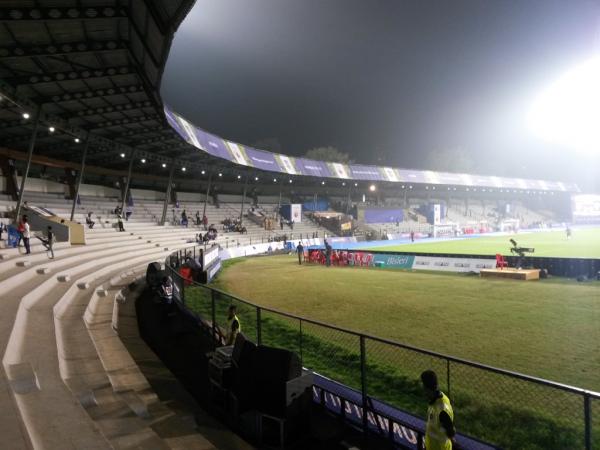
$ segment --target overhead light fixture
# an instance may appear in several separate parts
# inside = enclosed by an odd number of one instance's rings
[[[255,181],[258,181],[259,179],[259,177],[255,177]]]
[[[205,170],[202,170],[201,173],[203,176],[205,174]]]
[[[182,167],[181,169],[184,173],[186,171],[186,167]]]
[[[358,187],[358,183],[354,183],[354,186],[357,187]]]
[[[50,133],[54,133],[55,132],[55,128],[54,126],[50,126],[48,130],[49,130]]]
[[[125,153],[121,153],[120,156],[121,158],[125,158],[126,154],[125,156]]]
[[[80,141],[80,139],[79,138],[75,138],[74,141],[75,143],[79,143]]]
[[[345,186],[347,184],[344,182],[343,181],[342,186]]]
[[[141,161],[141,163],[146,163],[146,159],[142,158]]]
[[[277,182],[277,179],[275,178],[274,177],[273,182]]]
[[[292,180],[290,178],[289,183],[292,183]]]
[[[218,176],[221,177],[222,177],[222,173],[219,173]]]
[[[241,179],[242,178],[241,175],[237,175],[237,179]]]
[[[30,118],[30,114],[26,112],[22,114],[22,116],[24,119],[28,119]]]
[[[376,190],[376,186],[373,184],[372,183],[369,187],[369,189],[372,193],[373,192]]]
[[[322,181],[321,184],[324,185],[325,185],[325,181]]]
[[[165,168],[166,168],[166,163],[162,163],[162,167]]]

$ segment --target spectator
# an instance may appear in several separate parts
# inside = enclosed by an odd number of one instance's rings
[[[92,219],[92,212],[88,212],[87,216],[86,217],[86,223],[89,229],[93,229],[95,223]]]
[[[444,450],[452,450],[454,439],[456,432],[453,421],[453,410],[450,401],[446,395],[439,390],[437,376],[434,371],[428,370],[422,373],[420,377],[423,385],[424,391],[428,401],[426,432],[425,435],[425,450],[437,449]]]
[[[304,255],[304,248],[301,241],[299,241],[297,247],[296,246],[296,251],[298,258],[298,262],[301,266]]]
[[[170,277],[164,276],[162,280],[161,284],[159,288],[159,295],[165,304],[170,305],[173,299],[173,286]]]
[[[119,215],[122,213],[122,207],[119,205],[117,205],[114,210],[114,214],[118,216]]]
[[[31,253],[30,248],[30,227],[28,222],[28,218],[25,214],[22,221],[23,225],[23,233],[22,231],[23,240],[26,252],[26,254],[30,254]]]
[[[237,310],[236,305],[230,305],[228,309],[226,337],[225,345],[233,345],[237,336],[237,334],[241,332],[241,325],[239,320],[236,314]]]
[[[0,222],[0,243],[2,240],[2,235],[5,229],[5,226],[3,222]]]
[[[185,210],[186,209],[184,209],[181,214],[181,222],[182,226],[188,227],[188,221],[187,214]]]
[[[415,242],[414,241],[415,234],[414,231],[411,230],[410,232],[410,236],[411,242]]]
[[[124,232],[125,230],[123,224],[121,214],[117,215],[117,224],[120,232]]]
[[[48,225],[45,238],[38,238],[42,243],[46,249],[51,255],[50,259],[54,259],[53,244],[55,239],[54,234],[52,231],[52,227]]]
[[[125,214],[125,220],[128,221],[128,220],[132,214],[133,212],[131,208],[129,207],[127,207]]]
[[[327,240],[325,240],[324,243],[325,247],[326,265],[327,267],[331,266],[331,258],[332,248],[330,244],[329,244]]]
[[[282,217],[280,219],[280,230],[283,230],[284,226],[284,221]]]
[[[205,232],[207,229],[208,223],[208,219],[206,215],[204,213],[202,220],[202,221],[204,228]]]
[[[201,225],[201,220],[200,216],[199,211],[197,211],[195,216],[196,220],[196,225],[199,226]]]

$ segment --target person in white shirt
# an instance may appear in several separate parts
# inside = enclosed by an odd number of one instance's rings
[[[30,248],[30,238],[31,236],[30,231],[30,227],[28,222],[28,218],[25,214],[23,217],[23,240],[26,251],[26,255],[31,253]]]

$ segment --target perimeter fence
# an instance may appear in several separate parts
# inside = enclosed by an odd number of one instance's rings
[[[268,345],[292,351],[298,354],[304,367],[357,390],[362,393],[363,405],[368,405],[371,398],[381,401],[410,414],[423,418],[425,414],[425,404],[419,376],[425,370],[434,370],[438,376],[440,387],[450,398],[454,409],[457,429],[462,433],[506,449],[600,449],[600,393],[521,374],[434,352],[342,328],[269,308],[259,306],[210,286],[189,281],[180,276],[177,270],[186,253],[176,252],[167,258],[166,268],[173,279],[177,301],[207,327],[216,343],[221,342],[229,305],[235,305],[244,336],[259,345]]]

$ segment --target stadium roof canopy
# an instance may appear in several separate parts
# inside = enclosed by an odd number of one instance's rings
[[[167,161],[175,158],[184,161],[190,158],[197,162],[214,159],[190,150],[189,145],[180,138],[165,121],[159,90],[162,75],[175,31],[193,5],[194,0],[4,0],[0,5],[0,94],[3,98],[0,104],[0,142],[4,148],[26,150],[32,132],[36,111],[41,107],[40,124],[34,153],[61,160],[77,161],[81,159],[82,145],[89,132],[90,140],[88,163],[118,169],[127,166],[127,160],[118,155],[136,149],[136,155]],[[29,120],[23,118],[24,111],[30,114]]]
[[[135,150],[136,160],[143,158],[188,166],[238,174],[267,170],[290,175],[303,175],[307,182],[322,177],[356,180],[448,184],[565,191],[578,191],[574,184],[409,170],[375,166],[330,164],[273,154],[230,142],[204,132],[164,106],[160,94],[160,82],[175,32],[196,0],[3,0],[0,4],[0,143],[0,154],[10,155],[10,149],[23,150],[27,149],[37,113],[41,119],[34,152],[52,159],[78,163],[81,159],[83,144],[89,137],[88,164],[118,170],[126,169],[130,153]],[[223,148],[212,151],[210,145],[215,143]],[[200,142],[198,136],[205,136],[208,144]]]

